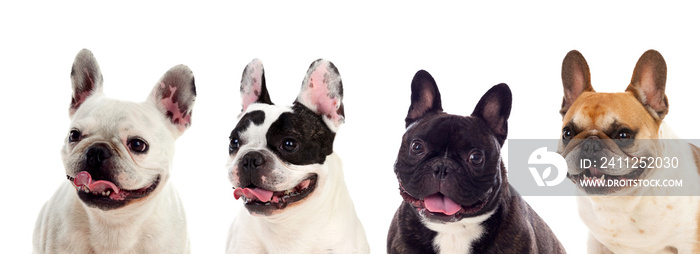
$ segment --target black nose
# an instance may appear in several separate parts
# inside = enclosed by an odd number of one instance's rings
[[[438,162],[433,165],[433,169],[435,177],[439,180],[443,180],[447,178],[448,173],[452,172],[452,168],[448,163]]]
[[[597,152],[602,150],[603,145],[600,140],[598,136],[590,136],[586,138],[586,141],[584,141],[583,147],[584,153],[585,151],[587,154],[594,155],[596,151]]]
[[[260,166],[264,164],[265,162],[264,156],[259,152],[249,152],[243,156],[240,162],[240,166],[245,170],[246,170],[250,171],[255,170]]]
[[[99,167],[108,159],[112,156],[106,144],[95,144],[89,148],[86,152],[86,161],[89,166],[94,167]]]

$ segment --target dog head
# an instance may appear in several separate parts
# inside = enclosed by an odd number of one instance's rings
[[[414,207],[421,217],[438,222],[451,222],[458,221],[465,217],[474,217],[492,211],[497,204],[499,195],[507,185],[505,168],[501,159],[500,150],[507,136],[507,122],[510,112],[512,99],[509,87],[505,84],[500,84],[493,87],[480,99],[471,116],[463,116],[447,114],[442,111],[441,100],[437,85],[432,77],[428,72],[421,70],[414,76],[411,86],[412,90],[411,103],[406,120],[407,129],[403,137],[395,165],[395,172],[400,184],[400,190],[405,202]]]
[[[108,98],[103,93],[103,78],[96,60],[90,50],[84,49],[78,53],[72,66],[71,75],[73,93],[69,111],[71,123],[62,153],[62,157],[67,176],[77,189],[79,198],[88,206],[106,210],[117,209],[131,204],[145,201],[157,195],[169,178],[169,171],[174,151],[174,141],[189,127],[196,94],[193,75],[189,68],[183,65],[178,65],[167,71],[155,86],[145,102],[139,103],[120,101]]]
[[[666,64],[660,53],[654,50],[647,51],[639,59],[634,69],[631,81],[624,93],[598,93],[592,88],[589,68],[585,59],[578,51],[572,50],[565,57],[562,68],[562,76],[564,95],[561,111],[563,118],[562,131],[558,152],[569,162],[568,177],[580,187],[579,181],[591,179],[595,181],[603,180],[642,179],[650,174],[652,170],[646,170],[642,163],[622,163],[610,164],[604,162],[612,159],[622,161],[633,161],[637,158],[657,155],[660,149],[654,140],[659,139],[659,130],[661,122],[668,111],[668,101],[665,94]],[[581,187],[588,194],[608,194],[623,191],[621,188]],[[580,160],[590,160],[592,166],[585,168],[581,165]]]
[[[276,106],[271,101],[266,87],[264,70],[261,61],[256,59],[249,63],[244,69],[241,82],[242,113],[236,126],[230,135],[228,170],[229,179],[234,187],[234,195],[236,199],[243,197],[246,209],[254,216],[270,216],[294,209],[315,196],[316,192],[323,191],[329,169],[327,157],[333,153],[333,143],[337,130],[344,121],[343,92],[342,82],[338,70],[331,62],[320,59],[313,62],[307,72],[302,84],[301,91],[292,106]]]

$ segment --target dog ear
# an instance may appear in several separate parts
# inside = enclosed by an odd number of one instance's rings
[[[507,120],[510,114],[512,103],[512,93],[507,84],[501,83],[502,84],[495,85],[484,94],[475,108],[472,114],[472,116],[483,119],[486,123],[496,135],[499,142],[503,145],[507,136],[508,129],[507,126]]]
[[[665,94],[665,87],[667,72],[667,67],[664,59],[658,51],[652,50],[647,50],[639,59],[634,70],[630,85],[627,87],[626,91],[632,92],[638,101],[642,103],[653,117],[658,120],[662,120],[668,112],[669,108],[668,100]]]
[[[337,68],[332,62],[322,59],[318,59],[311,64],[302,83],[301,90],[295,102],[300,103],[322,117],[331,130],[336,132],[341,124],[345,122],[344,107],[342,102],[343,96],[343,89],[341,77]]]
[[[69,116],[72,116],[87,98],[96,94],[102,94],[103,82],[103,78],[98,63],[90,50],[86,49],[82,49],[76,56],[71,70],[72,94],[72,98],[69,109]]]
[[[266,87],[264,68],[261,60],[257,59],[253,59],[245,68],[242,75],[240,88],[242,108],[241,112],[245,112],[249,105],[255,103],[261,103],[273,105]]]
[[[407,116],[405,120],[406,127],[418,120],[428,115],[438,113],[443,111],[441,104],[441,97],[436,83],[432,76],[426,70],[419,70],[414,76],[411,85],[411,104],[409,108]]]
[[[175,133],[179,136],[190,126],[192,111],[195,102],[196,94],[196,90],[194,77],[192,71],[185,65],[178,65],[173,67],[165,73],[152,90],[149,96],[148,101],[154,104],[157,108],[170,122],[176,129]]]
[[[561,73],[562,83],[563,81],[564,95],[562,105],[560,112],[563,117],[574,102],[583,92],[595,92],[591,84],[590,71],[587,62],[581,53],[576,50],[571,50],[566,56],[563,61]]]

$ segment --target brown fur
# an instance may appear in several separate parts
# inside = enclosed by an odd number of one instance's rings
[[[638,140],[668,138],[659,133],[662,121],[669,111],[668,99],[665,94],[667,67],[665,61],[659,52],[650,49],[640,57],[634,69],[631,81],[624,93],[596,93],[591,84],[589,68],[584,58],[578,51],[573,50],[566,55],[562,67],[562,77],[564,96],[560,112],[563,117],[562,129],[571,128],[575,130],[575,135],[565,147],[560,146],[559,153],[569,153],[581,141],[593,136],[608,140],[614,139],[615,130],[625,128],[635,133],[633,138]],[[683,242],[675,242],[678,246],[672,246],[675,241],[659,240],[654,250],[635,249],[639,251],[658,251],[678,253],[679,249],[684,252],[700,253],[700,227],[693,229],[676,224],[670,227],[682,227],[693,233],[683,238]],[[627,248],[629,250],[640,247],[627,244],[616,234],[609,234],[598,227],[597,235],[593,230],[589,240],[589,253],[611,253],[611,249]],[[667,212],[681,210],[679,207],[689,208],[699,205],[692,202],[676,202],[672,200],[658,205],[656,197],[647,197],[649,202],[634,206],[634,210],[624,211],[631,213],[637,212],[642,213],[662,209]],[[606,223],[597,216],[610,215],[610,211],[625,207],[612,202],[605,203],[606,198],[589,197],[589,201],[596,203],[609,211],[595,210],[584,203],[585,212],[594,216],[581,216],[595,226]],[[695,223],[700,226],[700,214],[686,213],[673,213],[684,217],[668,217],[681,219],[682,223]],[[654,227],[640,228],[628,227],[627,239],[632,238],[637,232],[641,235],[649,235]],[[635,225],[641,220],[659,227],[665,226],[653,223],[662,218],[650,217],[629,217]],[[690,145],[697,170],[700,174],[700,148]],[[613,197],[623,203],[625,197]],[[650,213],[663,217],[667,215],[663,213]],[[600,143],[610,146],[606,140]],[[686,196],[687,200],[698,200]],[[607,241],[608,247],[602,243]],[[614,218],[610,218],[611,224]],[[619,214],[625,216],[630,214]]]
[[[575,102],[570,107],[575,110],[564,115],[562,127],[573,121],[582,125],[585,125],[592,129],[602,130],[608,127],[605,123],[616,120],[636,127],[644,132],[637,133],[636,139],[657,139],[660,121],[655,121],[641,105],[631,92],[615,93],[607,93],[583,92]],[[613,112],[605,109],[613,108],[620,109]],[[630,107],[627,105],[634,105],[635,103],[641,107]],[[581,124],[590,121],[594,124]],[[582,132],[583,135],[588,132]]]

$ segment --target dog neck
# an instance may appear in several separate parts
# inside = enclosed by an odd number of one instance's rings
[[[174,192],[174,190],[168,181],[161,186],[161,190],[152,192],[148,198],[151,200],[142,200],[118,209],[105,211],[97,208],[88,207],[81,203],[86,213],[89,223],[89,229],[91,238],[98,238],[103,240],[97,241],[90,241],[97,252],[119,249],[131,249],[127,246],[134,246],[137,242],[142,241],[141,236],[147,233],[142,230],[143,225],[151,225],[163,220],[156,217],[172,212],[173,211],[161,212],[161,210],[167,210],[171,208],[170,201],[165,199],[162,192]],[[95,242],[103,246],[94,246]]]
[[[280,214],[264,217],[252,216],[248,219],[254,220],[259,227],[248,228],[247,230],[255,230],[260,239],[271,239],[265,241],[266,250],[271,253],[288,252],[295,248],[301,248],[299,253],[306,252],[316,244],[322,242],[332,245],[349,244],[346,239],[351,239],[355,234],[355,222],[357,222],[355,210],[343,178],[342,164],[338,156],[334,153],[326,157],[326,165],[328,174],[326,179],[318,178],[319,187],[299,206]],[[239,215],[250,215],[244,209]]]
[[[491,217],[496,212],[497,208],[489,212],[478,216],[469,218],[465,218],[457,222],[449,223],[435,223],[423,220],[422,223],[430,230],[437,232],[437,234],[433,240],[433,248],[440,253],[471,253],[473,243],[481,238],[485,233],[485,229],[482,223]]]
[[[700,209],[695,205],[700,201],[700,197],[668,193],[668,188],[645,188],[644,192],[632,191],[634,195],[626,196],[582,196],[578,198],[579,211],[583,220],[597,240],[603,243],[613,252],[636,249],[652,252],[657,251],[662,251],[668,246],[681,250],[692,251],[693,246],[686,246],[688,242],[694,242],[698,239],[685,239],[694,236],[698,228],[696,224],[687,222],[696,220]],[[662,158],[667,157],[675,157],[680,160],[678,169],[658,169],[644,179],[683,179],[684,192],[691,192],[696,194],[700,191],[695,183],[700,182],[697,165],[694,160],[692,146],[686,142],[679,139],[667,125],[662,123],[659,129],[658,154],[654,155]],[[671,234],[677,236],[668,238]],[[617,243],[612,245],[605,243]]]

